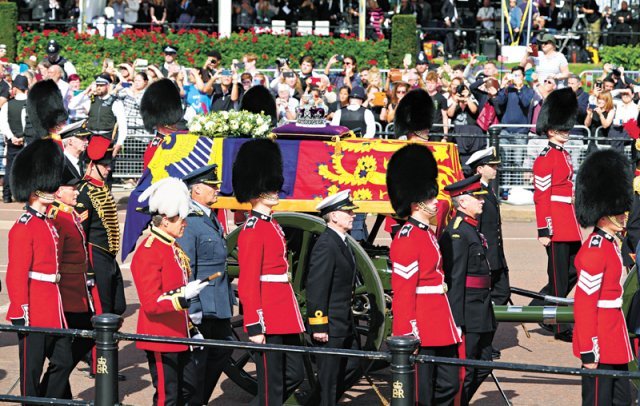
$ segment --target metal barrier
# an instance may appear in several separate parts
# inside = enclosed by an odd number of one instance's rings
[[[390,362],[392,397],[391,406],[407,406],[415,404],[415,363],[441,364],[464,367],[577,376],[606,377],[633,379],[640,379],[640,372],[636,372],[596,369],[587,369],[463,359],[438,357],[423,355],[413,355],[419,344],[419,340],[410,336],[390,337],[386,342],[390,352],[338,349],[266,344],[257,344],[245,342],[152,336],[118,332],[122,325],[122,317],[114,314],[103,314],[92,318],[94,331],[54,329],[7,325],[0,325],[0,332],[38,333],[51,335],[90,338],[96,340],[96,386],[94,402],[0,395],[0,402],[25,402],[44,404],[58,404],[112,406],[119,403],[118,374],[118,341],[136,341],[181,344],[190,346],[241,349],[258,352],[271,351],[305,354],[352,357]]]

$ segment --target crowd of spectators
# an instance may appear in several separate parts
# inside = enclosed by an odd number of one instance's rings
[[[178,87],[183,98],[187,121],[195,115],[216,111],[239,109],[244,93],[253,86],[262,85],[270,89],[276,101],[278,125],[296,121],[300,106],[322,107],[327,123],[340,124],[349,111],[366,111],[359,127],[362,136],[371,138],[385,131],[393,138],[393,122],[398,104],[409,91],[418,88],[426,90],[434,101],[434,126],[431,130],[431,141],[457,142],[462,160],[485,145],[487,129],[493,124],[507,125],[501,135],[501,144],[526,144],[537,140],[531,130],[546,96],[557,87],[570,86],[576,93],[580,108],[578,124],[585,126],[594,135],[616,139],[610,143],[616,148],[623,148],[628,138],[626,124],[637,119],[640,87],[625,73],[623,67],[604,64],[604,74],[595,81],[592,88],[585,89],[581,79],[569,72],[567,60],[558,50],[554,35],[546,34],[537,38],[539,46],[537,56],[531,46],[519,65],[506,72],[500,72],[497,63],[474,55],[465,65],[431,64],[423,52],[416,56],[414,66],[405,58],[405,66],[383,72],[376,66],[363,65],[351,55],[333,55],[325,66],[318,66],[310,55],[295,61],[279,58],[276,70],[260,70],[256,68],[257,55],[249,53],[223,67],[221,53],[211,49],[203,66],[186,66],[178,55],[178,50],[171,46],[164,47],[164,59],[155,64],[140,60],[130,61],[103,60],[102,71],[111,78],[110,92],[122,101],[127,118],[128,136],[136,135],[149,136],[143,128],[139,110],[140,101],[147,86],[160,78],[170,78]],[[19,73],[31,85],[38,80],[53,79],[59,86],[72,121],[87,117],[87,100],[96,94],[96,84],[90,80],[82,82],[71,62],[66,60],[53,40],[47,48],[48,54],[39,60],[34,57],[22,65],[0,64],[0,107],[17,91],[11,87]],[[505,164],[518,167],[529,164],[523,148],[519,154],[511,154]],[[4,129],[0,109],[0,133]],[[584,131],[576,131],[575,135],[585,135]]]

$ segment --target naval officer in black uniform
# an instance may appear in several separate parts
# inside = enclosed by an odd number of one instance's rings
[[[483,210],[484,197],[488,192],[481,186],[480,175],[476,175],[445,187],[451,196],[457,215],[450,221],[442,235],[439,244],[442,252],[445,280],[449,288],[448,297],[456,325],[461,327],[464,336],[466,359],[492,360],[491,344],[496,325],[491,299],[491,271],[486,257],[487,241],[478,230],[478,219]],[[489,369],[467,368],[463,387],[462,404],[467,404],[480,385],[490,373]]]
[[[350,190],[345,190],[325,198],[316,208],[327,224],[327,228],[319,237],[312,250],[306,284],[306,290],[308,321],[308,329],[316,346],[349,349],[357,349],[354,320],[352,314],[352,301],[356,271],[355,257],[347,242],[347,234],[352,228],[355,215],[353,210],[357,208],[350,199]],[[358,360],[352,358],[329,356],[317,356],[317,363],[322,405],[335,405],[346,388],[345,383],[357,374]]]
[[[473,153],[466,163],[472,170],[474,174],[479,174],[482,187],[486,192],[482,213],[478,218],[479,222],[478,228],[487,241],[487,258],[491,272],[491,298],[494,305],[506,305],[509,301],[510,295],[509,272],[504,250],[504,245],[502,233],[500,207],[499,200],[492,188],[492,182],[496,179],[497,167],[501,163],[494,146]],[[494,349],[492,358],[496,359],[500,357],[500,352]]]

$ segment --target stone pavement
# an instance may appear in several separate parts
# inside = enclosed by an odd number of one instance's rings
[[[535,238],[536,230],[532,206],[516,206],[502,205],[505,243],[512,285],[533,290],[539,290],[546,282],[546,253]],[[527,338],[522,327],[513,323],[501,323],[494,344],[503,352],[501,361],[579,367],[579,361],[572,355],[571,344],[557,341],[535,324],[527,324],[531,337]],[[580,405],[580,379],[572,377],[496,371],[496,375],[513,405],[546,405],[553,404]],[[120,342],[120,370],[128,379],[119,385],[122,403],[134,405],[150,405],[153,391],[148,373],[146,360],[142,351],[136,349],[134,343]],[[18,375],[17,338],[12,334],[0,334],[0,393],[19,394],[16,382]],[[7,232],[21,211],[20,204],[9,204],[0,204],[0,278],[4,284],[7,261]],[[247,404],[250,400],[249,396],[223,375],[210,404],[221,405],[232,405]],[[126,332],[135,332],[139,303],[129,269],[129,262],[122,265],[128,307],[122,330]],[[344,402],[355,405],[367,405],[380,404],[380,401],[364,378],[345,395]],[[81,365],[72,375],[72,387],[76,399],[92,400],[94,395],[93,381],[87,377],[85,365]],[[471,404],[478,405],[501,405],[502,401],[494,383],[488,380],[481,387]],[[370,375],[384,396],[388,399],[391,391],[387,382],[391,377],[387,368]],[[0,316],[4,322],[8,300],[5,288],[0,294]],[[117,191],[116,195],[121,204],[129,191]],[[514,296],[514,303],[522,305],[528,303],[528,299]],[[381,236],[379,243],[388,243],[388,236]],[[120,222],[124,221],[124,211],[120,209]]]

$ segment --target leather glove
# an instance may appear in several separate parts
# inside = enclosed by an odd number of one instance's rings
[[[201,311],[200,311],[190,314],[189,315],[190,319],[194,325],[200,325],[202,321],[203,316],[203,312]]]
[[[190,282],[185,286],[184,292],[185,296],[187,300],[191,299],[195,297],[208,285],[208,281],[195,280]]]

